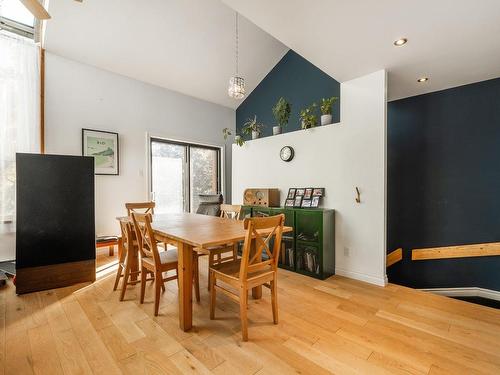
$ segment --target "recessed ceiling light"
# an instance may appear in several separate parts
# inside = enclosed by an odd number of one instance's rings
[[[430,79],[427,77],[423,77],[418,79],[417,78],[417,82],[421,83],[426,82]]]
[[[392,43],[396,46],[402,46],[408,42],[408,39],[406,38],[401,38],[397,40]]]

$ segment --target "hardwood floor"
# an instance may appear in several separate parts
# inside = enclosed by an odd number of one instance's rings
[[[207,288],[202,288],[201,304],[194,304],[194,329],[186,334],[178,328],[177,286],[175,282],[168,283],[160,305],[160,317],[153,317],[153,287],[148,284],[145,305],[138,304],[139,286],[128,287],[124,302],[118,302],[119,290],[112,292],[115,267],[106,268],[107,257],[98,257],[98,281],[94,283],[18,296],[10,283],[0,291],[0,371],[6,374],[160,374],[331,374],[500,374],[500,311],[493,309],[393,285],[382,288],[341,277],[321,281],[280,270],[278,286],[280,322],[278,326],[273,325],[269,291],[265,288],[263,300],[249,300],[249,342],[242,343],[237,304],[222,295],[218,299],[215,321],[209,320]],[[206,285],[206,259],[200,258],[201,285]]]

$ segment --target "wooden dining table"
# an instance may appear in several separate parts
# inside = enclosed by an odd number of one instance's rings
[[[238,242],[245,240],[246,232],[242,221],[205,215],[189,213],[154,214],[152,226],[156,238],[159,242],[176,243],[178,251],[179,305],[179,323],[182,330],[187,331],[192,328],[192,292],[193,288],[192,281],[193,252],[195,248],[208,249],[215,246]],[[261,298],[262,286],[252,289],[252,295],[255,300]],[[291,232],[294,228],[284,227],[282,232]],[[130,217],[119,217],[116,219],[129,221]],[[272,229],[260,231],[262,234],[270,233]],[[255,252],[255,243],[252,248]]]

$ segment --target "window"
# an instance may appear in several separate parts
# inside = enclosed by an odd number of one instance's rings
[[[151,137],[150,145],[151,155],[151,191],[156,204],[155,212],[159,213],[176,212],[196,212],[199,205],[199,194],[215,194],[221,192],[221,149],[217,147],[170,141]]]
[[[15,259],[15,227],[16,209],[15,205],[16,189],[15,159],[17,152],[40,152],[40,101],[39,50],[33,41],[12,34],[0,32],[0,189],[0,261]]]
[[[35,20],[33,16],[22,4],[19,0],[0,0],[0,28],[23,36],[32,39],[34,38],[34,32]]]

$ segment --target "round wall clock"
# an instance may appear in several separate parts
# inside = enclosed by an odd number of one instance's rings
[[[294,155],[294,149],[290,146],[284,146],[280,151],[280,156],[281,160],[286,161],[284,162],[289,162],[293,159]]]

